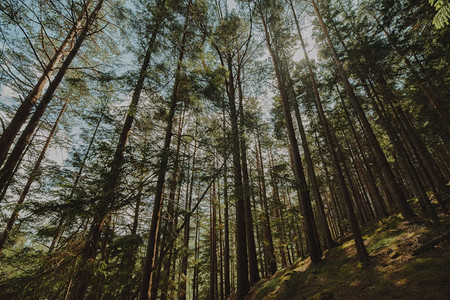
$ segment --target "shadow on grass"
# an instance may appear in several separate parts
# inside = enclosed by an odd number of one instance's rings
[[[446,299],[450,293],[450,260],[448,246],[444,249],[416,257],[411,255],[411,251],[417,243],[417,236],[429,232],[422,227],[411,226],[396,216],[385,220],[374,222],[364,228],[365,242],[371,256],[371,263],[363,268],[356,258],[353,241],[348,239],[339,247],[326,251],[324,261],[315,266],[311,266],[309,259],[297,261],[293,266],[280,271],[272,277],[258,284],[248,299],[383,299]]]

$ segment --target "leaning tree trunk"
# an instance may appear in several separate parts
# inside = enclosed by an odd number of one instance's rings
[[[345,113],[346,118],[351,129],[352,134],[355,140],[357,145],[357,149],[358,149],[363,161],[364,166],[366,171],[365,175],[366,177],[366,181],[370,194],[373,199],[374,205],[378,215],[383,218],[388,216],[383,200],[380,194],[376,185],[376,180],[369,163],[366,155],[363,150],[359,136],[356,131],[355,127],[352,122],[350,114],[346,106],[343,98],[338,90],[343,109]]]
[[[167,210],[167,218],[165,231],[162,237],[162,242],[160,246],[160,252],[159,259],[164,262],[158,266],[159,270],[158,271],[159,276],[157,276],[156,285],[158,286],[162,276],[162,283],[160,296],[161,300],[167,299],[167,294],[169,286],[169,281],[174,240],[169,237],[174,234],[175,226],[175,218],[174,214],[175,208],[175,198],[178,185],[179,161],[182,131],[184,123],[185,107],[183,107],[181,115],[178,121],[178,124],[176,148],[172,173],[171,177],[168,181],[169,194]],[[167,246],[169,255],[165,256],[163,252]],[[156,288],[152,294],[156,296],[157,292],[157,287],[153,286]]]
[[[0,191],[4,189],[12,174],[20,158],[23,151],[26,147],[30,140],[30,139],[46,109],[53,97],[54,93],[62,80],[72,61],[77,54],[83,42],[88,35],[89,30],[96,19],[104,1],[105,0],[99,0],[97,5],[87,19],[72,48],[53,79],[35,110],[27,125],[23,131],[0,172]]]
[[[440,221],[428,197],[421,181],[408,155],[407,151],[399,139],[397,132],[394,128],[390,121],[388,121],[388,116],[381,103],[376,103],[375,99],[372,99],[372,105],[385,128],[386,131],[400,159],[400,162],[403,167],[411,187],[415,195],[419,200],[423,213],[428,214],[429,216],[435,223],[439,223]]]
[[[124,154],[128,139],[135,116],[146,76],[151,56],[154,50],[153,45],[156,39],[158,33],[161,20],[158,20],[153,30],[143,63],[142,63],[139,75],[126,116],[119,138],[109,172],[108,173],[103,193],[104,197],[99,202],[96,208],[91,226],[88,235],[87,240],[82,251],[82,260],[80,268],[76,275],[76,282],[72,287],[71,298],[75,299],[79,298],[83,298],[89,284],[90,273],[86,268],[85,263],[89,260],[94,259],[97,253],[97,244],[99,243],[104,224],[114,206],[117,189],[119,185],[121,173],[124,161]]]
[[[333,140],[331,129],[325,114],[315,78],[315,76],[308,58],[305,44],[303,40],[298,22],[292,2],[290,2],[291,8],[295,18],[299,37],[305,57],[307,61],[308,71],[312,82],[315,99],[316,107],[318,111],[320,123],[324,132],[325,137],[330,153],[341,190],[346,205],[347,211],[351,224],[358,256],[359,260],[362,262],[368,261],[369,257],[364,245],[359,227],[357,221],[353,206],[348,189],[347,188],[343,173],[340,165],[338,156],[336,152],[336,146]]]
[[[42,92],[60,63],[63,57],[72,47],[77,34],[80,30],[80,27],[89,8],[92,2],[88,1],[85,6],[84,10],[80,14],[63,41],[45,67],[43,65],[43,73],[27,96],[21,104],[8,125],[4,130],[0,138],[0,167],[2,166],[9,150],[15,138],[28,117],[30,112],[41,96]]]
[[[5,196],[8,188],[12,181],[20,166],[22,161],[30,148],[33,144],[33,142],[36,136],[40,129],[40,126],[38,126],[31,138],[27,146],[22,153],[10,177],[6,183],[4,188],[3,189],[2,191],[0,188],[0,203]]]
[[[418,170],[424,173],[426,181],[428,181],[431,187],[433,193],[437,201],[442,208],[444,212],[448,213],[445,203],[441,197],[441,195],[445,195],[445,189],[446,187],[443,180],[439,179],[439,175],[433,167],[432,169],[432,162],[425,163],[422,158],[427,156],[422,153],[419,153],[420,139],[414,139],[413,141],[414,128],[406,126],[407,121],[406,116],[401,107],[393,103],[395,98],[395,96],[391,90],[387,87],[387,83],[384,77],[380,74],[377,78],[381,81],[379,85],[384,93],[386,102],[390,106],[395,118],[396,122],[399,135],[403,137],[403,138],[409,146],[418,163]],[[379,103],[380,108],[383,103]]]
[[[403,60],[408,69],[410,70],[419,85],[420,88],[428,100],[431,107],[437,114],[440,120],[444,126],[446,130],[444,135],[446,138],[450,138],[450,116],[448,113],[444,103],[441,101],[440,97],[436,93],[431,82],[427,78],[423,79],[412,63],[399,47],[397,45],[394,39],[391,35],[386,29],[374,15],[372,15],[386,36],[389,42],[397,53]]]
[[[324,32],[328,46],[332,54],[333,59],[348,96],[355,110],[361,121],[369,143],[375,154],[377,161],[380,166],[389,186],[389,188],[402,214],[405,219],[412,220],[416,218],[416,216],[408,204],[393,173],[391,168],[375,135],[364,111],[351,86],[345,71],[339,58],[332,42],[327,28],[323,20],[317,5],[316,0],[311,0],[314,9],[323,32]]]
[[[35,178],[39,175],[38,171],[42,162],[45,157],[46,152],[55,133],[60,119],[64,112],[66,108],[67,104],[67,99],[63,105],[57,118],[49,134],[38,158],[32,170],[24,188],[16,205],[0,238],[0,255],[7,240],[22,207],[24,201],[28,193]]]
[[[309,178],[318,209],[318,212],[321,224],[322,231],[325,243],[327,248],[331,248],[337,245],[337,243],[333,241],[329,227],[326,218],[323,202],[319,188],[316,176],[312,159],[307,140],[305,131],[301,117],[300,112],[298,105],[294,105],[294,109],[298,127],[302,142],[303,149],[309,176]]]

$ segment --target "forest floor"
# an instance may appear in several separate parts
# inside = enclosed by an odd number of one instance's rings
[[[393,216],[387,219],[373,222],[362,227],[363,237],[371,259],[368,265],[362,266],[357,259],[353,241],[349,235],[343,239],[340,246],[326,251],[322,262],[315,266],[311,266],[310,259],[299,260],[291,266],[278,271],[272,278],[262,280],[253,286],[247,299],[251,300],[262,299],[361,299],[450,299],[450,241],[447,230],[450,226],[450,219],[442,217],[443,225],[439,227],[428,225],[412,224],[402,220],[399,216]],[[443,235],[447,232],[447,239],[440,239],[439,243],[432,247],[427,247],[417,255],[412,255],[415,250]]]

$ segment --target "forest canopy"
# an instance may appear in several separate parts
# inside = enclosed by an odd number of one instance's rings
[[[393,220],[401,220],[404,233],[418,224],[443,234],[432,246],[448,238],[450,186],[450,109],[449,30],[450,3],[445,0],[365,0],[128,0],[4,0],[0,2],[0,240],[0,299],[244,299],[253,286],[305,260],[313,267],[333,262],[325,254],[351,240],[352,255],[364,267],[373,263],[375,250],[362,229],[381,223],[375,234]]]

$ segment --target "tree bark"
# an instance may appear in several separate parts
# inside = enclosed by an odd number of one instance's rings
[[[278,63],[278,60],[273,51],[270,37],[262,8],[259,7],[260,12],[265,34],[267,46],[269,52],[272,59],[283,106],[284,117],[289,139],[290,148],[292,153],[293,159],[294,174],[297,188],[300,205],[303,213],[304,221],[304,228],[308,247],[312,263],[317,264],[321,259],[322,253],[317,238],[318,235],[316,230],[314,216],[312,209],[310,197],[306,182],[304,171],[302,165],[296,137],[290,112],[289,104],[285,90]]]
[[[375,154],[378,163],[387,181],[390,190],[404,218],[408,220],[414,220],[416,216],[409,206],[405,198],[389,165],[378,141],[366,116],[352,88],[331,40],[331,39],[315,0],[311,0],[313,6],[321,27],[325,35],[328,46],[332,54],[333,59],[348,96],[355,110],[361,121],[369,143]]]
[[[286,243],[284,237],[283,230],[280,224],[283,220],[281,219],[281,215],[279,211],[281,210],[281,205],[278,185],[274,168],[272,149],[270,149],[270,154],[269,165],[271,182],[273,193],[273,197],[275,206],[273,212],[276,222],[276,232],[278,236],[279,241],[279,245],[278,249],[281,259],[282,268],[285,268],[287,266],[286,255],[284,250],[284,246]]]
[[[179,287],[179,300],[185,300],[186,298],[187,288],[186,284],[187,280],[188,262],[189,252],[190,226],[190,221],[191,215],[187,213],[186,217],[186,224],[184,228],[183,245],[184,251],[182,252],[181,269],[181,277]],[[185,208],[185,211],[190,212],[191,208],[193,193],[194,181],[195,177],[196,159],[197,146],[197,142],[198,141],[194,140],[194,147],[192,157],[191,173],[189,181],[189,189],[187,193]]]
[[[163,204],[163,190],[169,157],[169,151],[172,135],[173,121],[178,100],[178,93],[181,77],[182,62],[184,57],[187,32],[187,27],[190,21],[190,3],[189,1],[186,14],[184,27],[180,45],[177,66],[175,73],[175,80],[172,92],[171,100],[168,114],[166,118],[167,123],[165,133],[164,143],[160,158],[158,176],[155,192],[151,223],[149,233],[149,237],[146,254],[143,266],[143,271],[139,299],[142,300],[147,300],[151,298],[152,284],[157,254],[157,244],[159,232],[162,204]]]
[[[86,21],[75,42],[72,48],[53,79],[35,110],[27,125],[23,131],[0,172],[0,190],[3,190],[13,172],[14,169],[18,162],[23,151],[27,145],[48,105],[53,97],[54,93],[62,80],[70,65],[88,34],[88,32],[92,24],[95,20],[103,4],[104,0],[100,0]]]
[[[92,2],[88,0],[84,8],[73,25],[70,29],[65,38],[45,67],[42,75],[22,103],[8,125],[4,130],[0,138],[0,167],[2,166],[7,156],[7,154],[16,137],[32,109],[39,99],[46,85],[50,80],[57,67],[66,53],[71,50],[72,47],[77,34],[80,30],[80,27]]]
[[[251,212],[250,191],[249,178],[247,162],[247,150],[245,132],[243,100],[243,91],[241,77],[241,68],[239,58],[239,54],[238,56],[237,81],[239,113],[240,144],[241,158],[244,204],[245,214],[246,234],[248,255],[250,284],[256,283],[260,279],[259,275],[255,241],[253,227],[253,221]]]
[[[24,188],[14,209],[0,238],[0,255],[2,251],[16,220],[17,219],[23,204],[28,193],[34,180],[39,174],[39,169],[42,162],[45,157],[46,152],[55,133],[59,122],[66,108],[68,102],[66,100],[63,105],[56,120],[55,121],[38,158],[32,170]]]
[[[239,138],[238,121],[235,99],[235,87],[233,75],[233,67],[231,54],[227,54],[226,60],[227,60],[228,75],[227,84],[227,91],[229,103],[231,130],[231,146],[233,161],[234,184],[236,201],[236,248],[237,270],[237,299],[243,299],[248,292],[250,287],[249,283],[248,274],[247,244],[246,239],[245,214],[245,208],[243,194],[242,174],[240,152]]]
[[[261,192],[262,198],[261,196],[262,216],[264,241],[268,275],[270,276],[276,273],[277,268],[276,259],[274,253],[274,248],[271,228],[270,215],[268,207],[267,198],[266,183],[264,172],[264,166],[262,158],[262,150],[261,146],[259,128],[256,129],[257,137],[256,154],[256,158],[258,162],[260,179],[262,188]]]

